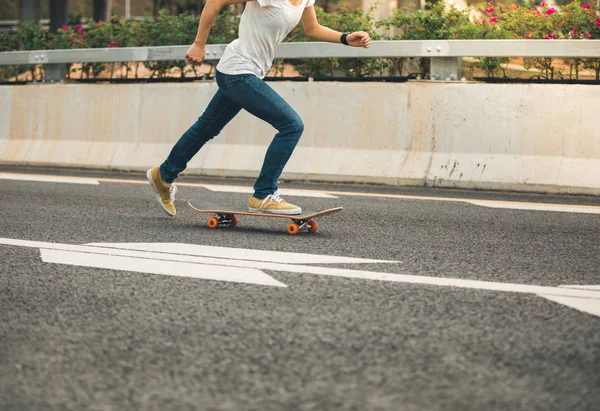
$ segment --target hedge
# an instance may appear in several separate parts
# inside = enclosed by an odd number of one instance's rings
[[[329,14],[316,6],[319,23],[340,31],[368,31],[374,40],[477,39],[571,39],[575,40],[600,39],[600,8],[593,4],[577,0],[559,9],[553,8],[542,2],[540,7],[528,7],[516,5],[498,6],[491,1],[481,10],[474,9],[460,10],[441,2],[428,6],[426,10],[408,13],[399,8],[390,19],[376,20],[372,13],[343,7]],[[10,32],[0,33],[0,51],[120,47],[184,45],[193,43],[200,16],[186,14],[173,17],[163,10],[156,20],[137,21],[114,18],[106,22],[101,21],[84,25],[64,26],[57,33],[49,33],[40,25],[23,23]],[[342,73],[347,76],[359,77],[398,74],[406,60],[391,58],[369,58],[343,59],[327,58],[299,60],[276,61],[274,65],[281,68],[284,63],[290,63],[302,76],[311,77],[329,76]],[[579,78],[581,69],[588,70],[600,80],[600,59],[567,59],[560,69],[555,58],[532,58],[524,60],[525,68],[537,68],[535,77],[548,79]],[[71,67],[69,76],[83,78],[114,77],[116,71],[121,71],[121,76],[138,78],[139,64],[110,64],[90,63]],[[230,6],[220,12],[208,38],[208,44],[224,44],[236,39],[240,8]],[[150,72],[150,77],[188,76],[199,77],[198,68],[182,61],[140,63]],[[489,77],[507,77],[508,58],[479,58],[469,60],[468,64],[473,68],[483,72]],[[43,66],[0,67],[0,81],[5,81],[27,71],[30,80],[40,80],[43,76]],[[294,42],[309,41],[300,24],[285,40]],[[427,59],[419,59],[418,72],[426,74]]]

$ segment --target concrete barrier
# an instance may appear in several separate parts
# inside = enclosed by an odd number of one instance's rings
[[[414,82],[393,84],[381,83],[278,82],[271,84],[300,114],[305,123],[305,134],[284,172],[283,178],[309,181],[368,182],[398,185],[452,187],[560,193],[600,194],[600,87],[572,85],[506,85]],[[0,86],[0,162],[21,165],[49,165],[126,170],[143,170],[161,163],[178,137],[203,111],[216,89],[214,81],[189,84],[78,85]],[[192,160],[186,174],[256,177],[274,130],[269,125],[243,112]]]

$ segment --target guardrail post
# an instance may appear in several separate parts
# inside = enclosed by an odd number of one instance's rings
[[[462,76],[462,58],[458,57],[430,57],[430,76],[431,80],[442,80],[458,81]]]
[[[44,82],[47,83],[62,82],[65,80],[68,68],[67,64],[45,64]]]

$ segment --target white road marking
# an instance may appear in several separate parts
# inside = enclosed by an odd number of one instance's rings
[[[0,179],[8,180],[40,182],[57,183],[83,184],[88,185],[99,185],[99,181],[95,179],[75,177],[63,176],[59,176],[31,174],[0,173]]]
[[[227,259],[271,262],[293,264],[354,264],[377,263],[399,263],[399,261],[381,260],[336,256],[312,254],[286,252],[223,247],[178,243],[91,243],[85,245],[97,247],[113,248],[123,250],[147,251],[155,253],[162,253],[170,255],[181,255],[202,256]]]
[[[282,287],[288,287],[276,279],[257,269],[232,267],[191,263],[127,257],[47,249],[41,249],[41,257],[44,262],[79,266],[165,275],[187,277],[202,279]]]
[[[296,189],[288,189],[284,188],[279,190],[281,196],[325,198],[329,198],[334,199],[338,197],[322,192],[310,190]],[[222,185],[202,184],[202,188],[203,187],[211,191],[218,192],[239,193],[250,194],[254,194],[254,189],[251,187],[240,186]]]
[[[37,248],[41,248],[43,261],[65,264],[170,275],[182,275],[222,281],[231,281],[282,287],[286,285],[258,270],[269,270],[305,274],[309,274],[368,280],[386,281],[398,283],[417,284],[503,292],[534,294],[579,310],[594,315],[600,302],[600,290],[596,285],[577,288],[572,286],[556,287],[439,277],[434,277],[366,271],[274,262],[241,260],[230,257],[222,257],[222,250],[218,250],[219,257],[215,258],[203,256],[152,251],[143,251],[115,248],[126,244],[117,244],[75,245],[0,238],[0,244]],[[178,246],[185,248],[183,244],[170,244],[167,248]],[[156,248],[161,249],[164,244],[157,244]],[[239,249],[229,249],[234,253]],[[247,270],[251,270],[248,275],[244,274]],[[207,248],[201,252],[206,253]]]
[[[580,311],[586,313],[600,317],[600,299],[590,299],[570,297],[559,296],[543,295],[539,295],[539,296],[559,304],[565,305]]]
[[[394,194],[374,193],[354,192],[331,190],[284,189],[280,190],[283,196],[294,196],[324,198],[338,198],[342,196],[376,198],[382,198],[423,201],[438,201],[460,203],[464,203],[493,208],[516,209],[535,211],[547,211],[596,214],[600,214],[600,206],[573,205],[494,200],[476,200],[464,198],[435,197]],[[108,183],[147,185],[147,180],[127,179],[101,178],[94,179],[90,178],[53,176],[28,174],[0,173],[0,178],[13,179],[26,179],[30,181],[44,181],[51,182],[55,179],[59,182],[66,182],[84,184],[97,184],[101,182]],[[213,191],[250,194],[254,191],[250,187],[226,185],[204,184],[177,182],[179,187],[194,187],[207,189]]]
[[[562,285],[561,287],[573,288],[577,289],[581,289],[596,290],[600,291],[600,285]]]
[[[600,214],[600,207],[586,207],[575,205],[545,204],[525,203],[492,201],[482,200],[470,200],[466,202],[471,204],[490,208],[509,209],[517,210],[540,211],[562,212],[579,213]]]
[[[149,184],[144,180],[116,179],[104,178],[95,179],[91,178],[78,177],[58,176],[34,174],[0,173],[0,179],[41,182],[69,183],[80,184],[90,184],[97,185],[101,182],[135,184]],[[179,182],[175,184],[181,187],[192,187],[203,188],[215,192],[253,194],[255,190],[251,187],[230,185],[202,184]],[[279,191],[282,196],[320,198],[325,198],[334,199],[339,197],[319,191],[300,189],[288,189],[284,188]]]

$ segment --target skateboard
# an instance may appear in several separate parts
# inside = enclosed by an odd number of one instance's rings
[[[318,225],[314,218],[343,210],[343,207],[337,207],[315,212],[307,212],[295,215],[279,214],[256,212],[251,212],[246,209],[227,208],[204,200],[189,200],[188,205],[197,212],[217,215],[208,218],[207,223],[209,228],[214,229],[223,226],[235,227],[239,222],[237,215],[253,216],[258,217],[285,218],[292,220],[287,227],[287,232],[291,235],[295,235],[302,230],[311,233],[318,231]]]

